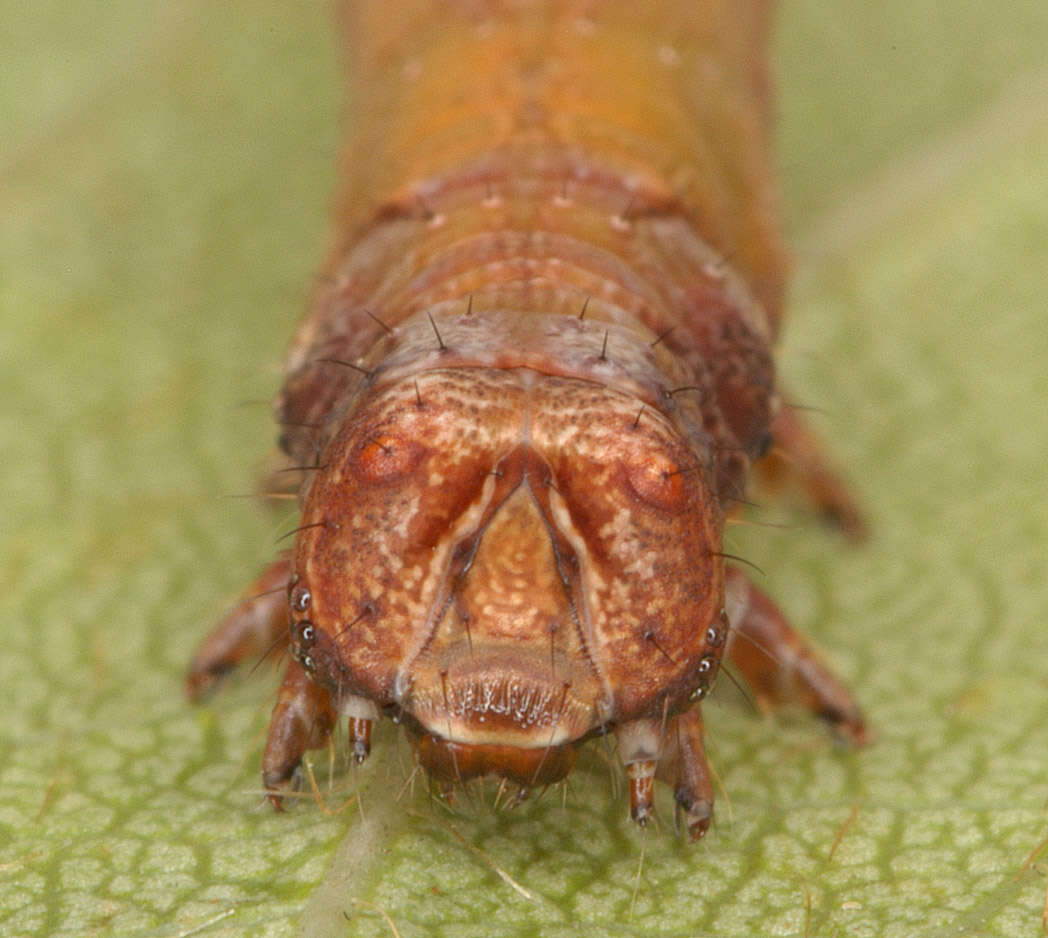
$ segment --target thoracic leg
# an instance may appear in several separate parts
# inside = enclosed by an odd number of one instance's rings
[[[752,585],[738,569],[728,567],[725,578],[727,610],[731,628],[726,654],[754,691],[759,703],[768,706],[791,702],[801,704],[829,722],[840,734],[855,744],[863,744],[867,738],[865,721],[855,701],[844,686],[820,660],[814,650],[798,632],[791,627],[783,614],[771,600]]]
[[[315,684],[297,661],[290,661],[272,713],[264,755],[262,778],[264,787],[270,792],[269,799],[275,808],[281,809],[281,791],[286,789],[307,750],[321,748],[328,743],[337,718],[328,692]]]
[[[630,809],[631,817],[641,827],[646,825],[654,810],[654,781],[664,745],[665,722],[656,719],[643,718],[618,725],[616,733],[620,757],[626,768],[629,781]]]
[[[245,660],[262,656],[287,633],[287,587],[290,576],[290,560],[282,557],[270,565],[245,591],[245,597],[219,623],[199,645],[187,672],[186,689],[191,699],[198,699],[212,689],[226,673]]]
[[[808,503],[854,540],[863,540],[867,534],[866,524],[856,503],[845,484],[830,465],[820,440],[814,431],[793,408],[785,407],[775,416],[770,429],[773,445],[770,451],[755,466],[757,476],[765,486],[771,489],[794,489]]]
[[[712,776],[708,765],[703,742],[704,727],[698,703],[672,720],[667,735],[666,753],[659,764],[658,775],[659,779],[673,786],[676,805],[692,842],[702,838],[708,830],[712,818],[714,798]]]
[[[620,725],[616,730],[620,757],[626,766],[630,787],[630,816],[643,828],[654,812],[654,779],[673,786],[677,808],[682,814],[691,840],[697,840],[705,834],[712,818],[713,786],[703,746],[703,724],[699,707],[696,703],[686,712],[670,718],[643,718]]]

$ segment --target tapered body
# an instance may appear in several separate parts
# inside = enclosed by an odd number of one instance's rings
[[[294,337],[278,407],[283,447],[302,472],[302,523],[292,556],[274,574],[289,581],[291,666],[274,717],[265,765],[267,785],[279,791],[305,749],[323,743],[339,715],[348,716],[357,757],[367,756],[371,721],[386,713],[406,723],[421,765],[448,786],[491,773],[528,788],[564,777],[585,738],[614,732],[629,775],[633,817],[647,819],[654,776],[670,780],[693,837],[707,829],[712,801],[698,709],[724,654],[737,642],[757,593],[723,562],[722,527],[743,494],[750,466],[767,451],[778,408],[771,351],[780,318],[784,270],[768,147],[767,3],[730,1],[603,2],[360,2],[347,7],[338,27],[347,52],[352,131],[344,153],[333,248],[310,312]],[[801,680],[819,708],[860,739],[863,721],[843,690],[820,668]],[[759,678],[768,661],[743,666]]]

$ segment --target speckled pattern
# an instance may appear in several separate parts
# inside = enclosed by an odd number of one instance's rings
[[[867,707],[880,739],[863,754],[840,756],[807,720],[756,718],[723,680],[707,710],[714,764],[727,792],[705,846],[693,850],[666,833],[671,814],[642,841],[627,822],[598,744],[561,791],[507,812],[462,804],[454,817],[430,805],[421,782],[398,799],[411,763],[382,738],[365,773],[364,819],[354,804],[335,818],[310,804],[277,817],[260,810],[256,766],[270,697],[256,681],[232,688],[216,707],[189,708],[179,687],[188,651],[296,519],[216,496],[253,489],[257,456],[273,431],[266,403],[326,225],[338,107],[328,19],[319,9],[260,3],[253,18],[215,3],[5,4],[0,189],[7,213],[0,231],[0,341],[8,363],[0,408],[3,584],[0,601],[0,931],[17,936],[259,936],[392,934],[372,902],[407,936],[804,935],[850,938],[1038,935],[1045,892],[1043,866],[1023,864],[1045,836],[1046,559],[1045,270],[1046,6],[1038,0],[997,7],[908,0],[854,8],[806,0],[787,7],[780,42],[783,159],[797,273],[781,360],[798,401],[827,408],[818,422],[865,496],[876,538],[857,552],[793,515],[760,513],[793,529],[734,532],[730,547],[768,570],[767,588],[826,649]],[[448,824],[536,898],[527,900],[456,839]]]
[[[289,353],[277,408],[288,473],[299,473],[302,515],[289,564],[280,558],[248,592],[264,593],[220,621],[189,666],[192,691],[280,643],[290,623],[290,657],[268,734],[261,775],[276,807],[306,751],[326,747],[338,714],[353,713],[351,740],[359,762],[367,759],[371,722],[381,715],[405,722],[417,744],[418,764],[445,789],[488,774],[519,784],[518,798],[564,778],[587,736],[611,736],[628,771],[631,817],[646,824],[655,776],[674,787],[691,840],[707,831],[713,798],[698,709],[725,654],[753,686],[787,688],[791,666],[764,682],[759,661],[783,656],[791,631],[752,633],[742,613],[731,625],[758,651],[747,655],[709,629],[725,619],[723,526],[743,492],[750,463],[766,452],[772,435],[789,456],[794,435],[768,427],[780,410],[770,347],[779,319],[783,260],[767,141],[767,9],[758,2],[663,3],[658,16],[625,0],[603,4],[599,14],[572,0],[525,5],[452,5],[416,0],[403,18],[389,18],[382,4],[361,0],[342,10],[350,90],[368,114],[348,132],[341,187],[360,196],[342,201],[335,223],[335,251]],[[814,671],[806,686],[838,686],[839,708],[819,692],[810,707],[864,739],[862,711],[808,653]],[[286,610],[278,591],[283,581],[299,595]]]

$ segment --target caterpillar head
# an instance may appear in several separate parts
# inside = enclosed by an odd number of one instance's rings
[[[297,587],[311,594],[309,651],[294,645],[299,658],[344,711],[355,717],[370,708],[404,717],[423,767],[451,783],[491,773],[529,786],[554,781],[570,771],[578,742],[599,731],[678,710],[709,684],[722,644],[708,638],[723,606],[723,577],[719,557],[721,518],[704,463],[663,416],[638,408],[637,399],[594,382],[544,375],[528,369],[447,368],[372,390],[333,439],[306,501],[294,559]]]

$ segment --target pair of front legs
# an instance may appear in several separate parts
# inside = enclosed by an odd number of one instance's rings
[[[787,703],[798,703],[824,719],[846,740],[859,745],[867,739],[864,720],[854,700],[770,599],[750,583],[739,570],[729,567],[726,573],[727,612],[731,623],[724,656],[751,688],[760,707],[768,708]],[[653,810],[653,784],[656,777],[674,787],[675,799],[692,840],[704,835],[712,817],[713,785],[704,750],[702,716],[698,702],[682,714],[644,726],[626,724],[618,730],[630,782],[632,817],[643,825]],[[287,559],[273,563],[252,586],[248,597],[229,614],[200,646],[188,672],[187,685],[191,697],[199,698],[240,661],[255,658],[286,642],[286,589],[290,573]],[[328,693],[313,682],[297,661],[289,662],[273,713],[263,760],[263,782],[276,808],[280,806],[279,794],[292,778],[306,750],[327,746],[337,718]],[[351,720],[350,735],[358,761],[366,757],[370,727],[368,720]]]
[[[842,738],[857,745],[866,741],[865,721],[851,696],[769,598],[752,585],[739,570],[730,566],[726,572],[726,605],[730,624],[724,657],[750,686],[762,710],[786,703],[798,703],[826,720]],[[683,713],[663,720],[652,719],[633,721],[617,728],[620,755],[626,763],[630,786],[630,815],[643,826],[653,811],[653,782],[657,778],[673,787],[677,808],[692,841],[702,837],[710,825],[714,796],[712,778],[704,750],[702,712],[697,702]]]
[[[827,721],[840,736],[857,746],[867,740],[866,725],[854,700],[772,601],[749,582],[739,570],[729,567],[726,572],[726,605],[730,626],[724,656],[750,687],[759,706],[766,710],[784,703],[798,703]],[[660,721],[638,721],[618,727],[619,747],[629,773],[632,817],[643,825],[651,815],[655,777],[674,787],[676,803],[692,840],[702,837],[712,817],[713,783],[704,751],[702,716],[697,702],[687,711]],[[199,647],[186,677],[189,696],[199,698],[240,662],[258,658],[287,644],[287,592],[291,562],[281,559],[273,563],[247,591],[247,598],[229,613]],[[338,716],[327,692],[317,686],[295,660],[289,662],[271,720],[263,761],[263,782],[275,807],[280,808],[280,792],[287,787],[307,750],[327,746]],[[775,446],[757,468],[769,483],[793,487],[849,536],[861,540],[865,526],[847,490],[825,462],[818,440],[794,411],[786,408],[777,415],[771,429]],[[368,756],[371,720],[352,717],[349,728],[350,743],[358,763]]]
[[[864,718],[851,694],[822,661],[802,635],[792,628],[778,607],[737,569],[730,566],[726,572],[727,609],[731,625],[724,658],[750,686],[759,707],[765,711],[784,704],[799,704],[825,720],[844,741],[859,746],[868,740]],[[656,777],[674,787],[676,805],[692,841],[704,836],[712,818],[713,782],[703,746],[703,721],[698,703],[665,724],[663,745],[657,761],[642,761],[628,764],[632,817],[643,824],[653,811],[651,778]]]

